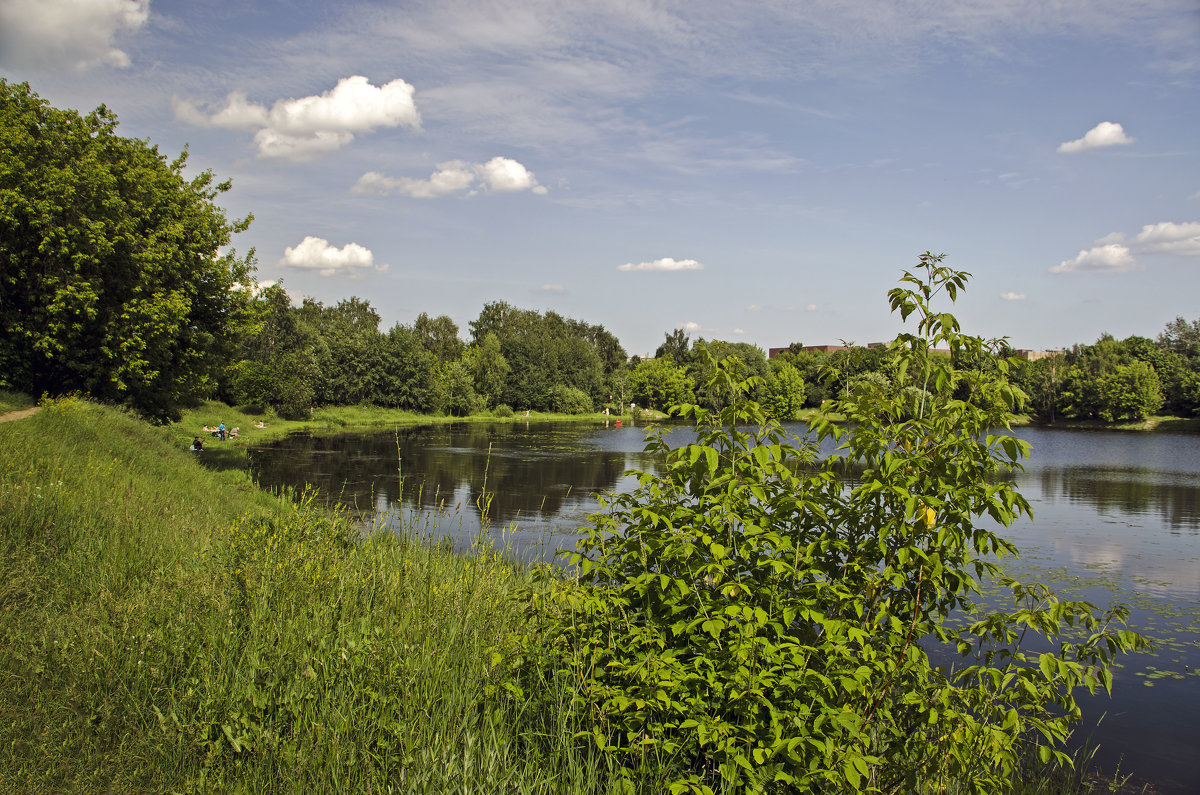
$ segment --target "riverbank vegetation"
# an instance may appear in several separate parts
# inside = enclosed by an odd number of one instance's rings
[[[817,417],[817,432],[843,443],[843,453],[818,463],[813,449],[790,442],[750,395],[759,384],[734,355],[714,365],[706,389],[730,396],[725,409],[682,408],[697,424],[699,443],[664,453],[668,470],[602,511],[569,572],[510,565],[503,554],[503,530],[458,551],[413,519],[397,533],[375,533],[318,509],[308,498],[278,499],[255,489],[240,470],[208,471],[178,443],[177,432],[77,398],[44,401],[39,414],[0,426],[6,461],[0,483],[0,787],[26,790],[317,791],[709,792],[1006,790],[1044,786],[1068,760],[1062,746],[1078,713],[1074,689],[1109,689],[1112,656],[1141,642],[1118,628],[1122,608],[1106,613],[1000,577],[994,560],[1013,550],[1000,536],[975,525],[985,515],[1004,523],[1029,509],[1010,482],[989,477],[1021,460],[1021,442],[986,432],[1020,396],[1003,378],[960,371],[927,351],[940,334],[967,348],[982,348],[912,290],[893,294],[893,307],[920,317],[920,334],[900,337],[891,349],[912,388],[886,394],[865,384],[837,405],[847,423]],[[1017,603],[1010,612],[972,613],[978,578],[990,576],[1007,586]],[[929,257],[923,276],[943,291],[965,279]],[[943,668],[926,651],[934,643],[966,656],[963,669]],[[859,485],[847,492],[835,473],[841,464],[866,466]],[[1029,633],[1053,639],[1045,651],[1027,652],[1017,638]],[[987,401],[958,401],[953,388],[964,380]]]
[[[490,545],[457,552],[411,521],[399,535],[370,533],[299,500],[278,499],[253,488],[244,475],[204,470],[169,434],[118,411],[75,399],[48,402],[36,416],[0,425],[0,444],[6,452],[0,486],[0,791],[308,792],[599,791],[590,750],[575,747],[570,726],[543,726],[554,734],[540,739],[522,735],[525,709],[499,701],[491,650],[522,624],[525,595],[533,585],[531,570],[509,564]]]

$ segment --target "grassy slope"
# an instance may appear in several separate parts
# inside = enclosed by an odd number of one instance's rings
[[[34,402],[30,397],[24,394],[11,392],[0,390],[0,414],[33,406]]]
[[[152,428],[114,410],[68,399],[0,428],[0,703],[0,791],[381,791],[486,791],[502,780],[512,792],[591,791],[594,763],[576,756],[568,727],[551,728],[542,743],[520,738],[532,718],[494,688],[491,650],[522,626],[520,594],[532,584],[529,570],[510,568],[494,553],[453,554],[410,529],[405,536],[371,535],[356,544],[357,529],[258,492],[237,471],[209,472],[180,444],[179,429]]]

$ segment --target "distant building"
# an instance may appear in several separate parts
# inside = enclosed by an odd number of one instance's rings
[[[1058,355],[1062,355],[1065,351],[1061,349],[1044,350],[1038,351],[1026,349],[1013,350],[1012,355],[1029,361],[1035,361]]]

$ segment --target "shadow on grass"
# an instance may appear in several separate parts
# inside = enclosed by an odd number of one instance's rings
[[[226,471],[231,470],[246,471],[248,467],[248,448],[241,445],[231,445],[228,441],[222,442],[216,439],[205,439],[203,450],[197,453],[197,459],[200,464],[207,469],[215,471]]]

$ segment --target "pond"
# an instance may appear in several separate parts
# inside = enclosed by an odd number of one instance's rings
[[[1107,769],[1131,773],[1164,792],[1200,792],[1200,655],[1200,436],[1022,428],[1015,433],[1033,444],[1033,456],[1016,480],[1034,509],[1034,518],[1022,520],[1004,534],[1020,547],[1021,557],[1005,566],[1017,579],[1049,582],[1062,596],[1085,598],[1102,607],[1116,600],[1132,606],[1131,624],[1155,641],[1155,654],[1125,658],[1117,673],[1113,696],[1081,697],[1086,719],[1076,735],[1100,743],[1099,761]],[[483,537],[527,559],[550,559],[560,550],[571,549],[601,493],[630,491],[637,484],[627,469],[655,471],[660,462],[643,452],[645,429],[630,425],[516,423],[463,423],[354,434],[298,435],[250,451],[250,469],[263,487],[299,489],[310,483],[327,498],[368,515],[394,529],[406,528],[468,545]],[[682,444],[691,438],[688,428],[673,427],[668,437]],[[796,424],[790,430],[803,436],[806,427]]]

